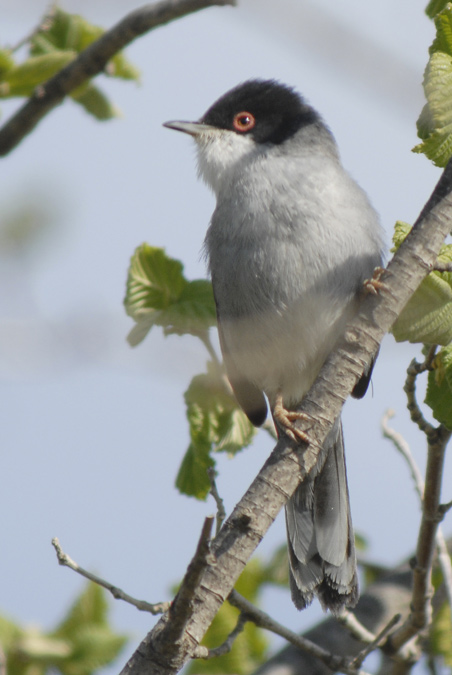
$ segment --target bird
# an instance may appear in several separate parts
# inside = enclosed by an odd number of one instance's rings
[[[203,245],[214,290],[220,345],[227,375],[238,403],[253,425],[262,426],[270,407],[278,435],[285,434],[292,439],[309,440],[296,424],[300,415],[296,411],[348,323],[355,316],[364,293],[364,284],[382,263],[385,245],[379,218],[366,194],[342,166],[336,141],[320,114],[293,88],[276,80],[251,79],[239,84],[219,98],[197,122],[167,121],[164,126],[193,136],[197,151],[198,173],[215,194],[216,204]],[[356,605],[359,595],[354,537],[350,508],[341,420],[339,416],[324,442],[315,469],[303,480],[285,506],[291,597],[297,609],[305,609],[316,595],[324,610],[336,615]],[[354,395],[361,398],[367,390],[373,363],[354,387]]]

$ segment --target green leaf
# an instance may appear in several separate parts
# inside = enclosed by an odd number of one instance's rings
[[[93,583],[88,583],[84,590],[76,600],[70,609],[66,617],[55,630],[52,635],[56,637],[70,637],[83,626],[89,624],[94,625],[107,626],[107,618],[108,606],[106,601],[105,594],[101,587]]]
[[[0,48],[0,82],[3,81],[6,75],[9,71],[15,67],[15,63],[11,51],[8,49]]]
[[[0,616],[0,644],[5,652],[8,652],[17,640],[22,636],[23,632],[20,626],[16,624],[10,620],[4,617]]]
[[[211,486],[207,474],[207,468],[215,465],[212,452],[221,451],[234,454],[250,444],[255,434],[255,429],[238,406],[234,398],[226,391],[224,383],[217,370],[210,366],[206,374],[198,375],[193,378],[185,394],[186,410],[191,442],[183,461],[177,477],[176,485],[181,492],[200,499],[206,499]]]
[[[38,56],[31,57],[23,63],[12,68],[5,73],[2,83],[0,85],[0,96],[4,98],[15,96],[27,96],[31,95],[36,87],[46,81],[58,72],[74,59],[76,53],[72,51],[56,51]]]
[[[435,655],[442,656],[446,665],[452,668],[452,628],[451,613],[449,604],[446,600],[440,608],[434,617],[433,623],[430,629],[430,650]]]
[[[427,102],[422,111],[417,123],[418,133],[423,142],[413,148],[414,152],[423,153],[438,166],[444,167],[452,154],[452,3],[447,3],[440,13],[435,15],[436,37],[430,49],[430,58],[425,70],[423,85]]]
[[[63,675],[91,675],[100,668],[111,663],[116,657],[125,643],[126,638],[113,632],[108,622],[105,592],[99,586],[89,583],[70,609],[67,616],[53,632],[46,634],[34,626],[25,630],[0,617],[0,643],[7,657],[8,675],[45,675],[50,672],[58,671]]]
[[[126,296],[124,302],[127,313],[132,317],[137,324],[128,336],[129,343],[133,346],[141,342],[154,325],[163,327],[165,335],[174,333],[179,335],[188,334],[197,335],[216,323],[215,305],[210,282],[203,280],[187,281],[183,274],[183,266],[179,261],[169,258],[163,249],[149,246],[146,242],[136,249],[132,257],[127,280]]]
[[[431,272],[421,284],[406,305],[393,327],[392,332],[397,341],[407,341],[415,343],[447,345],[452,339],[452,273]],[[394,245],[392,251],[396,251],[411,229],[407,223],[397,222],[393,239]],[[443,245],[438,259],[442,262],[452,262],[452,245]]]
[[[35,55],[45,53],[51,50],[73,50],[78,53],[82,51],[105,33],[104,29],[89,22],[82,16],[68,13],[57,7],[50,28],[44,33],[40,32],[32,38],[31,47],[31,53]],[[123,52],[118,52],[106,66],[106,74],[128,80],[139,80],[139,71],[125,56]],[[108,119],[103,116],[98,119]]]
[[[234,642],[230,652],[214,659],[193,661],[190,665],[187,672],[191,674],[229,674],[245,675],[253,671],[264,662],[268,647],[268,642],[264,631],[258,628],[252,623],[248,622]],[[216,647],[223,643],[236,625],[239,613],[237,609],[228,604],[224,603],[207,632],[202,644],[210,648]],[[248,564],[236,584],[237,591],[252,602],[256,602],[263,583],[263,575],[264,571],[258,559],[253,558]]]
[[[425,12],[429,18],[434,19],[437,14],[443,10],[448,3],[449,0],[431,0],[426,8]]]
[[[127,80],[133,80],[139,82],[140,78],[140,72],[125,56],[123,52],[120,52],[112,58],[107,67],[107,73],[111,76]]]
[[[113,632],[108,622],[108,607],[103,589],[95,584],[89,583],[71,608],[67,616],[52,634],[53,637],[64,638],[71,644],[70,657],[58,664],[58,668],[63,675],[90,675],[103,666],[113,661],[126,642],[126,638]]]
[[[71,93],[71,98],[84,107],[86,111],[97,119],[103,121],[119,116],[119,111],[97,87],[91,83],[89,83]]]
[[[436,420],[452,431],[452,344],[441,350],[434,359],[433,365],[434,369],[429,372],[427,391],[425,401],[430,407]]]
[[[86,624],[78,629],[72,636],[72,649],[71,658],[58,665],[58,668],[63,675],[90,675],[115,660],[126,642],[126,637],[113,634],[110,628],[94,624]]]
[[[210,447],[207,443],[204,447],[201,443],[195,444],[191,443],[183,459],[176,478],[176,488],[183,494],[194,497],[200,500],[205,500],[210,490],[210,483],[207,472],[207,469],[214,466],[214,461],[209,453]]]

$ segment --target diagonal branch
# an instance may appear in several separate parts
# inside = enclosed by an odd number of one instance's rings
[[[215,564],[207,568],[197,590],[193,613],[186,625],[186,631],[176,649],[164,639],[170,618],[166,613],[148,635],[122,671],[123,675],[137,675],[151,668],[154,675],[169,675],[177,672],[190,658],[222,604],[228,596],[250,557],[285,503],[306,475],[315,465],[317,458],[317,447],[321,446],[347,398],[361,375],[374,356],[385,333],[389,330],[409,299],[433,266],[442,243],[451,229],[452,213],[452,161],[444,171],[434,192],[424,208],[413,229],[392,260],[382,278],[385,287],[376,295],[369,294],[362,303],[360,314],[348,327],[337,349],[328,359],[300,409],[316,420],[309,432],[315,443],[307,447],[297,447],[285,438],[280,440],[269,458],[212,543],[211,550],[216,559]],[[168,646],[173,648],[170,660],[167,655]]]
[[[138,37],[155,28],[186,15],[211,6],[233,5],[235,0],[162,0],[159,2],[148,4],[130,13],[117,24],[89,46],[73,61],[45,83],[37,88],[32,96],[0,130],[0,156],[5,156],[19,144],[36,126],[45,115],[62,102],[69,93],[91,78],[102,72],[111,58]]]
[[[63,551],[58,538],[56,537],[52,539],[52,544],[56,552],[59,565],[68,567],[87,579],[92,582],[104,588],[112,594],[114,598],[122,600],[134,606],[141,611],[145,611],[155,615],[163,613],[168,610],[170,606],[169,602],[150,603],[146,601],[136,599],[126,593],[121,589],[116,586],[83,568],[77,563],[67,554]]]

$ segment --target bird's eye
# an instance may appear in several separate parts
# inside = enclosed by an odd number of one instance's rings
[[[254,115],[246,111],[242,111],[234,115],[233,122],[233,126],[235,130],[241,132],[245,132],[251,130],[255,125],[256,121]]]

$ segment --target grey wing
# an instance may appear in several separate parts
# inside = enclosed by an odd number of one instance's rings
[[[232,388],[238,403],[249,419],[254,426],[261,426],[264,422],[267,416],[267,404],[263,392],[254,384],[245,378],[235,365],[233,357],[228,348],[222,328],[220,313],[217,305],[217,317],[219,338],[227,375]]]

